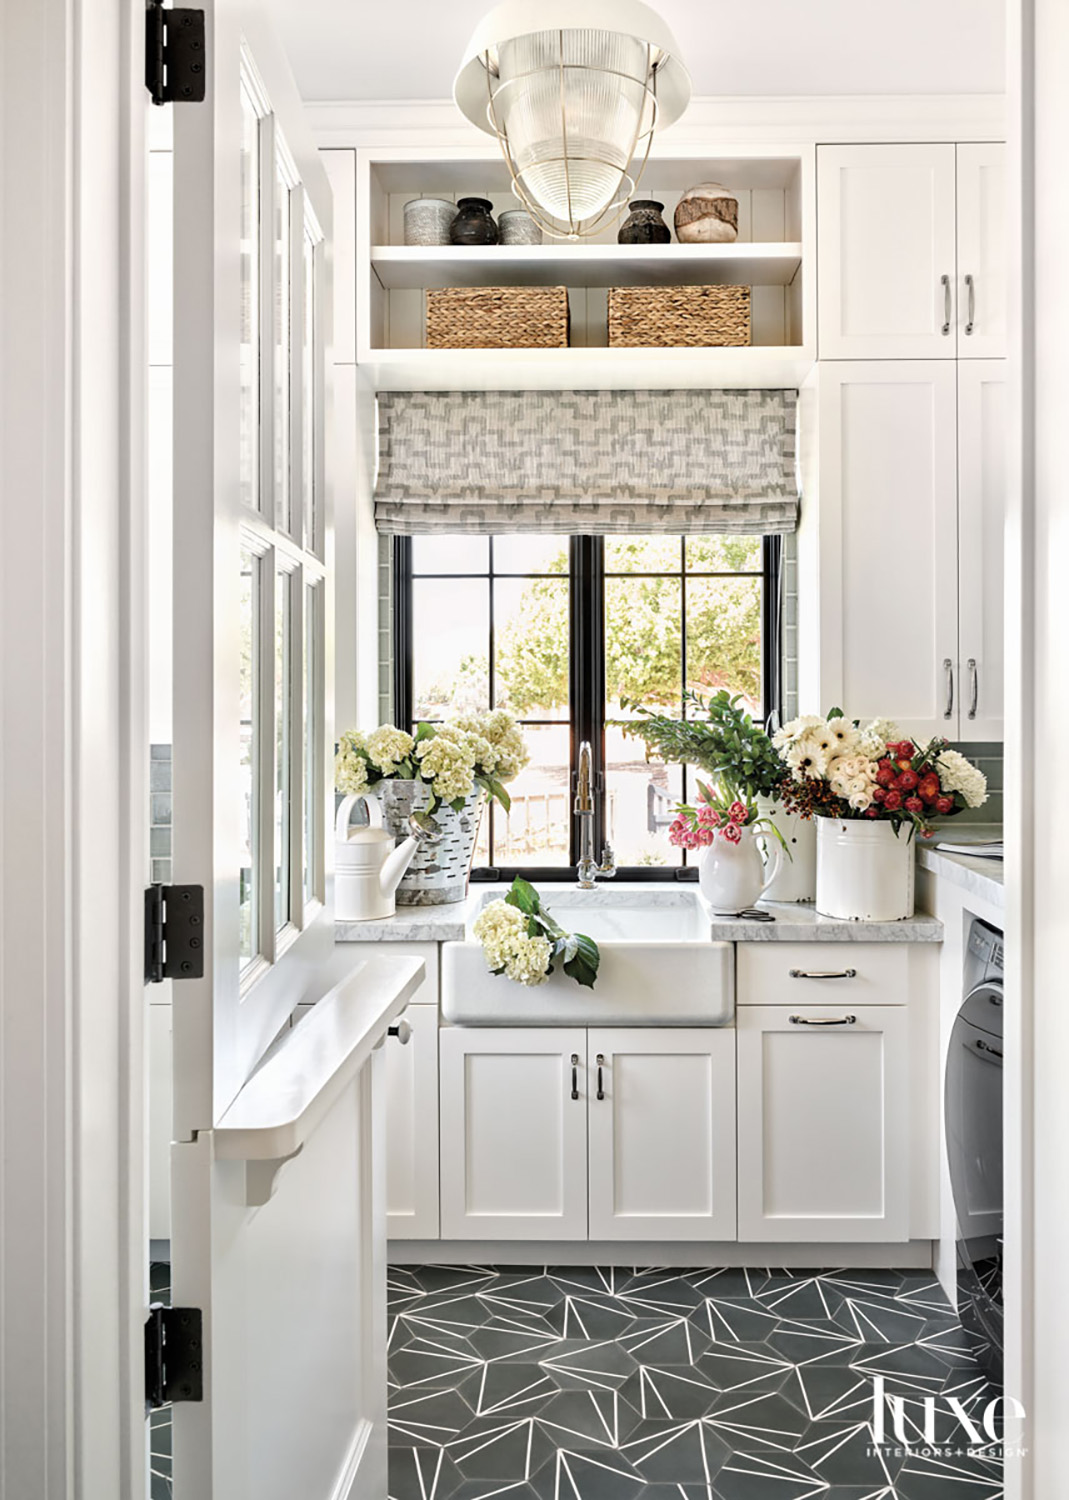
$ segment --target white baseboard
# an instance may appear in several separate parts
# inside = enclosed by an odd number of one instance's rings
[[[760,1267],[812,1269],[932,1269],[934,1248],[930,1239],[891,1244],[778,1244],[614,1242],[393,1241],[389,1243],[389,1263],[398,1265],[427,1264],[460,1265],[564,1265],[585,1266]]]

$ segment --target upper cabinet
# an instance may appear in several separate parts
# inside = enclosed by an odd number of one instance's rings
[[[820,147],[818,154],[818,351],[821,359],[945,359],[1000,356],[1005,348],[1004,149],[1001,145],[905,144]]]

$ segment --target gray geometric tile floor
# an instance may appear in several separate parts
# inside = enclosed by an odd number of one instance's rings
[[[996,1446],[971,1447],[944,1402],[937,1404],[936,1448],[924,1444],[921,1397],[956,1395],[972,1416],[993,1396],[939,1284],[930,1273],[894,1272],[450,1267],[392,1267],[389,1273],[390,1497],[398,1500],[729,1500],[1002,1500],[1001,1458]],[[890,1433],[880,1449],[873,1444],[873,1378],[883,1374],[887,1393],[905,1397],[909,1451]]]

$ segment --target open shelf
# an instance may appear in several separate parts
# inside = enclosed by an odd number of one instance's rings
[[[802,245],[797,242],[737,243],[689,246],[676,243],[647,247],[620,245],[569,244],[532,246],[437,247],[374,246],[370,254],[373,271],[384,289],[422,289],[454,286],[515,285],[602,287],[637,285],[727,285],[790,286],[802,264]]]

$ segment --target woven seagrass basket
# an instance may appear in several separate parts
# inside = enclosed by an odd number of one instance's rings
[[[461,349],[550,348],[567,347],[569,342],[569,313],[566,287],[487,287],[428,289],[426,312],[426,347],[432,349]]]
[[[608,291],[608,342],[610,347],[721,347],[749,345],[751,339],[750,290],[748,286],[615,287]]]

